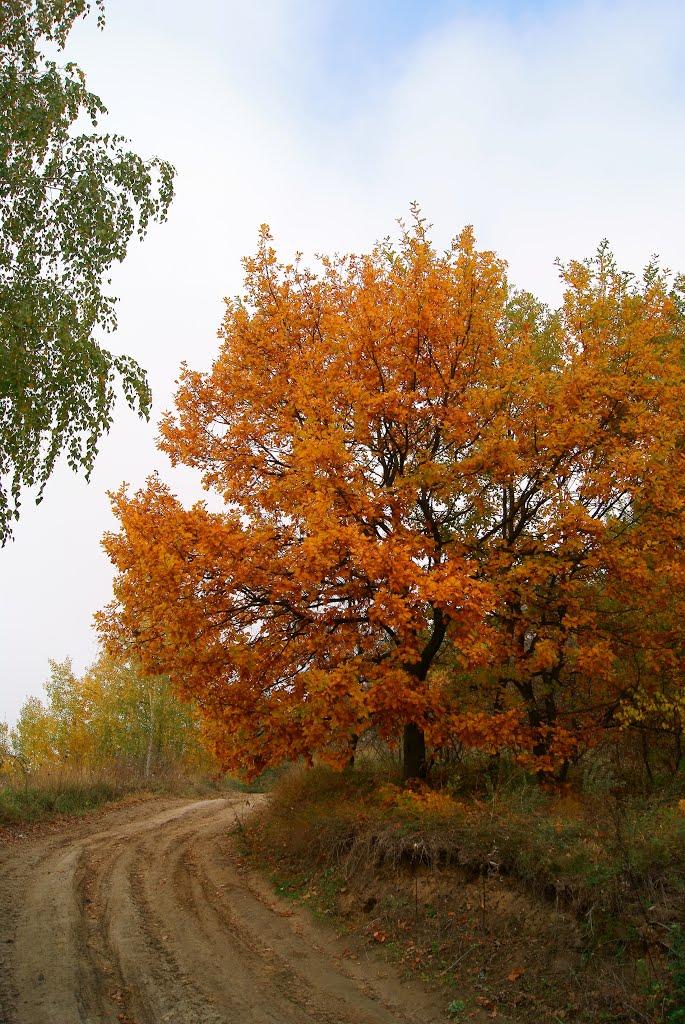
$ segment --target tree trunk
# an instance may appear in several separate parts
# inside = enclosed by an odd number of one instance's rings
[[[518,686],[519,691],[527,704],[527,717],[529,725],[532,729],[538,732],[538,737],[531,748],[535,758],[543,758],[550,753],[550,736],[549,731],[553,728],[557,718],[557,709],[554,694],[550,692],[540,703],[536,701],[532,685],[529,681],[524,687]],[[537,769],[536,774],[539,782],[547,781],[548,776],[544,770]]]
[[[149,714],[149,724],[148,739],[144,772],[144,779],[149,779],[151,772],[153,754],[154,740],[154,716],[152,690],[149,687],[148,692]]]
[[[433,622],[432,631],[418,661],[403,666],[409,675],[413,677],[417,689],[424,685],[432,664],[441,647],[446,635],[449,622],[448,618],[439,607],[432,606]],[[411,779],[425,779],[427,775],[426,748],[424,731],[415,723],[409,723],[404,726],[403,745],[403,781],[406,782]]]
[[[403,782],[416,778],[422,779],[426,777],[426,749],[425,738],[423,730],[413,722],[404,726],[403,749]]]
[[[350,738],[350,751],[347,763],[346,764],[346,769],[350,770],[354,769],[356,750],[359,738],[358,734],[353,734]]]
[[[152,733],[149,733],[144,771],[144,777],[147,781],[151,774],[153,751],[153,738]]]

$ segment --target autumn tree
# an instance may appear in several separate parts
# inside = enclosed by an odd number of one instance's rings
[[[122,388],[129,405],[147,417],[151,400],[145,373],[132,357],[110,353],[95,337],[116,327],[115,298],[107,292],[111,265],[124,259],[132,236],[144,237],[151,221],[165,219],[172,199],[174,171],[168,162],[155,158],[146,160],[128,149],[126,139],[97,131],[106,108],[100,98],[87,89],[84,72],[72,62],[58,64],[74,23],[91,11],[87,0],[2,0],[0,7],[0,478],[0,543],[9,537],[24,488],[34,487],[39,498],[59,456],[64,452],[71,467],[91,473],[100,437],[110,427],[118,385]],[[102,20],[103,0],[96,3]]]
[[[265,228],[256,255],[246,261],[246,294],[227,304],[218,358],[206,375],[184,367],[173,413],[162,421],[160,446],[173,461],[200,470],[204,486],[224,503],[221,511],[199,503],[186,510],[156,476],[139,493],[112,496],[121,531],[104,539],[117,571],[114,601],[98,620],[112,649],[135,650],[150,671],[166,672],[216,726],[223,762],[252,772],[286,758],[318,756],[343,765],[364,729],[403,739],[405,777],[424,774],[428,751],[456,738],[494,750],[507,745],[540,771],[562,766],[611,718],[631,682],[619,669],[628,659],[643,659],[652,677],[674,669],[683,619],[683,384],[681,305],[669,278],[651,266],[642,282],[618,271],[605,246],[593,260],[560,268],[566,291],[562,308],[553,311],[509,285],[502,259],[477,249],[468,228],[442,254],[436,251],[418,214],[394,246],[386,240],[366,255],[322,259],[318,272],[278,261]]]
[[[135,663],[119,663],[102,653],[82,676],[75,673],[69,660],[51,663],[44,699],[29,698],[21,708],[17,724],[11,735],[11,748],[28,770],[63,768],[74,770],[122,770],[135,777],[144,779],[173,770],[207,771],[213,768],[212,758],[205,743],[196,710],[179,700],[166,678],[143,674]]]
[[[7,722],[0,722],[0,787],[6,782],[14,783],[18,779],[26,779],[26,770],[23,760],[17,755],[13,741],[13,735]]]

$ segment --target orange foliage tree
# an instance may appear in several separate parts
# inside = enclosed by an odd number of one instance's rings
[[[160,445],[173,462],[200,469],[204,486],[224,503],[217,512],[201,502],[186,510],[157,476],[133,496],[123,489],[112,498],[121,529],[103,542],[117,570],[114,601],[98,618],[110,647],[134,648],[148,671],[169,674],[212,722],[223,762],[253,772],[287,758],[317,756],[344,765],[366,728],[403,740],[405,777],[423,774],[430,750],[456,739],[492,750],[507,746],[542,771],[561,765],[611,721],[627,690],[678,670],[682,651],[683,539],[683,316],[677,288],[652,266],[640,281],[618,272],[606,247],[592,260],[560,268],[566,289],[562,307],[554,312],[508,285],[505,265],[494,253],[477,251],[470,228],[439,254],[418,214],[394,245],[387,241],[365,254],[323,259],[317,272],[278,261],[265,228],[255,257],[245,261],[246,293],[227,305],[218,358],[206,375],[184,367],[173,413],[163,418]]]

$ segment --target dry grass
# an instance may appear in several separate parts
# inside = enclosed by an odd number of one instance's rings
[[[61,815],[80,815],[132,794],[204,795],[222,791],[233,786],[232,780],[211,780],[204,776],[193,776],[183,772],[170,772],[146,778],[112,765],[100,771],[80,770],[70,766],[46,768],[23,775],[16,771],[0,780],[0,826],[42,821]]]

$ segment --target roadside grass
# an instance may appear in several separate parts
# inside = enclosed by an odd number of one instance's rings
[[[173,772],[146,777],[138,776],[128,771],[110,768],[99,773],[91,770],[81,771],[69,767],[52,770],[42,770],[22,776],[18,775],[0,785],[0,827],[42,822],[61,816],[80,816],[105,805],[134,796],[218,796],[230,792],[261,792],[269,780],[257,780],[250,785],[228,777],[217,778]]]
[[[546,792],[520,772],[497,787],[403,789],[370,769],[337,773],[320,767],[290,770],[275,782],[269,803],[246,822],[240,841],[253,864],[267,870],[279,894],[306,906],[363,944],[374,946],[409,973],[443,987],[453,1018],[485,1020],[500,1015],[502,1020],[549,1024],[604,1021],[624,1024],[682,1024],[685,999],[685,809],[676,798],[661,799],[613,793]]]

